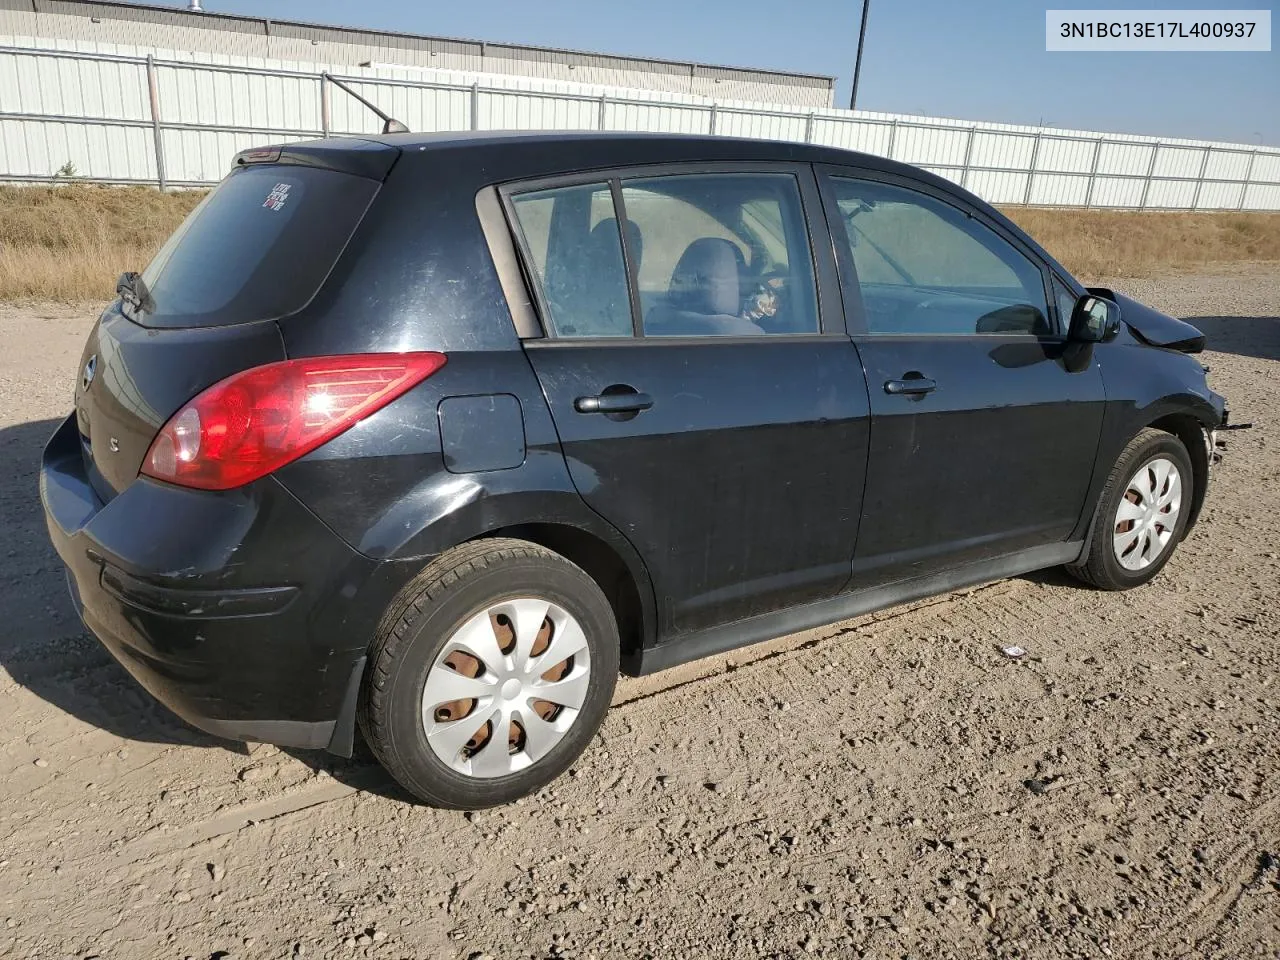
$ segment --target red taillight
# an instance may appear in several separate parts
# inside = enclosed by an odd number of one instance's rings
[[[229,489],[253,481],[312,451],[432,375],[447,362],[444,353],[424,352],[399,354],[369,354],[298,359],[269,364],[240,372],[206,389],[170,418],[154,440],[140,469],[143,475],[185,486],[213,490]]]

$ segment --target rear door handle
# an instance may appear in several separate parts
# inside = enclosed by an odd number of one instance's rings
[[[892,380],[885,381],[884,388],[885,392],[892,395],[922,396],[935,390],[937,386],[936,381],[922,376],[918,377]]]
[[[606,394],[591,396],[584,396],[574,399],[574,409],[580,413],[636,413],[650,409],[653,405],[653,397],[644,393],[628,393]]]

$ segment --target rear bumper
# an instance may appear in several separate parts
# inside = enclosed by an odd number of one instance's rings
[[[367,644],[381,611],[397,588],[396,570],[357,554],[271,477],[231,492],[209,493],[138,479],[105,505],[97,498],[85,474],[74,417],[67,419],[48,442],[41,467],[40,490],[52,543],[66,567],[71,596],[86,626],[153,696],[195,727],[222,737],[349,753],[354,701]]]

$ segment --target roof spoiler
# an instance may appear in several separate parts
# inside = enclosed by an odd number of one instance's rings
[[[400,148],[381,141],[351,137],[307,141],[253,148],[242,151],[234,157],[234,166],[238,168],[258,164],[291,164],[332,170],[383,182],[401,153]]]

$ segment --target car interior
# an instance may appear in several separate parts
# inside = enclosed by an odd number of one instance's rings
[[[817,317],[812,269],[802,220],[779,199],[778,178],[768,176],[704,175],[654,178],[625,186],[627,245],[634,265],[645,334],[651,336],[750,336],[768,333],[816,332]],[[588,190],[572,188],[556,192],[548,224],[542,289],[558,335],[578,337],[629,336],[632,328],[619,225],[604,185]],[[789,246],[803,244],[794,279]],[[794,190],[794,178],[784,178]]]
[[[525,197],[516,198],[523,230],[540,232],[534,255],[554,331],[562,337],[626,337],[633,333],[621,229],[625,229],[645,336],[743,336],[816,332],[818,327],[812,263],[794,179],[786,174],[714,174],[666,176],[622,182],[626,218],[620,226],[607,183],[554,189],[527,196],[543,208],[538,218],[524,213],[533,208]],[[854,261],[870,333],[908,335],[1054,335],[1039,270],[962,212],[925,195],[886,184],[837,180],[838,203]]]

